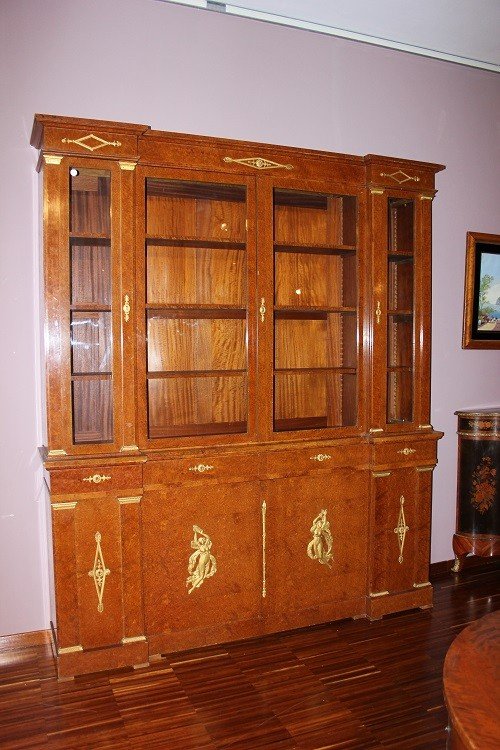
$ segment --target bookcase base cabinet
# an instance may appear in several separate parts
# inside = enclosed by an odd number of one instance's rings
[[[431,481],[439,435],[430,424],[431,209],[440,165],[381,155],[356,156],[156,131],[144,125],[36,114],[31,143],[37,149],[43,207],[43,268],[46,435],[43,457],[50,489],[53,572],[53,618],[60,676],[146,663],[152,656],[351,617],[378,617],[407,608],[431,606],[433,592],[428,581]]]
[[[261,452],[215,452],[146,460],[126,466],[112,465],[50,470],[54,553],[57,652],[60,677],[144,663],[158,655],[349,618],[368,617],[374,620],[388,613],[432,605],[432,588],[427,579],[431,465],[414,465],[435,452],[437,433],[416,444],[413,466],[373,469],[374,447],[367,441],[293,446]],[[387,442],[384,449],[394,451],[400,443]]]

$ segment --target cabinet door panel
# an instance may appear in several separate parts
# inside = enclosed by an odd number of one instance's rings
[[[47,308],[48,367],[47,372],[48,449],[57,453],[80,454],[116,452],[124,444],[122,330],[124,323],[122,316],[122,284],[127,274],[122,275],[122,263],[129,265],[120,247],[131,244],[124,241],[130,229],[132,210],[127,185],[132,179],[131,173],[125,179],[118,164],[105,160],[65,157],[60,164],[47,165],[44,169],[44,188],[46,197],[44,254],[46,299],[52,300]]]
[[[367,530],[365,521],[368,502],[367,473],[346,469],[335,471],[325,476],[282,479],[269,483],[269,500],[267,504],[266,565],[267,608],[270,613],[296,612],[325,606],[335,602],[364,596],[366,584]]]
[[[80,632],[82,645],[85,649],[121,641],[123,627],[121,613],[121,604],[123,595],[121,573],[120,517],[118,502],[94,501],[90,503],[77,504],[75,524],[76,538],[76,567],[80,621]]]
[[[172,633],[175,638],[182,631],[200,631],[199,644],[203,645],[213,632],[225,624],[226,638],[220,633],[220,640],[229,639],[232,625],[257,617],[260,612],[261,584],[261,528],[258,483],[216,485],[209,483],[188,487],[170,486],[161,491],[147,493],[144,502],[145,593],[147,629],[149,634]],[[186,636],[186,644],[194,644],[192,633]]]
[[[393,431],[408,430],[408,425],[425,426],[429,421],[429,342],[430,338],[429,319],[431,241],[430,234],[430,198],[408,191],[374,190],[371,203],[371,215],[373,238],[373,274],[375,295],[373,301],[373,332],[374,348],[372,424],[373,428]]]
[[[77,646],[87,649],[122,643],[122,639],[143,637],[143,622],[140,565],[141,553],[139,530],[140,526],[139,497],[106,497],[53,504],[53,526],[58,639],[58,647],[63,650]]]
[[[276,173],[259,181],[259,248],[258,299],[262,304],[263,313],[259,327],[259,376],[266,389],[259,412],[261,429],[273,440],[285,441],[300,437],[312,439],[330,437],[342,430],[350,436],[359,432],[364,413],[363,362],[363,306],[361,302],[365,284],[364,227],[365,196],[353,186],[346,195],[346,186],[337,184],[332,180],[291,180]]]
[[[138,244],[136,262],[138,324],[137,329],[138,397],[141,431],[140,446],[164,447],[188,442],[221,443],[242,442],[255,428],[255,339],[256,297],[255,292],[256,258],[255,235],[247,230],[255,209],[255,179],[213,172],[199,173],[140,167],[137,177],[137,198],[140,214],[137,229]]]
[[[375,473],[373,482],[372,549],[370,588],[370,593],[395,592],[412,589],[415,582],[415,547],[421,521],[417,516],[417,505],[418,491],[416,470],[413,468]],[[428,526],[424,533],[428,534]]]

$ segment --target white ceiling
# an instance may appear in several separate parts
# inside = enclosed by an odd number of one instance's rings
[[[225,3],[220,0],[160,0],[281,24],[370,43],[471,66],[500,72],[500,0],[235,0]]]

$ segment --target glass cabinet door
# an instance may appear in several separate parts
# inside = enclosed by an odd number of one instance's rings
[[[356,196],[324,192],[310,192],[275,188],[273,194],[274,242],[274,403],[273,428],[276,433],[295,430],[309,430],[355,426],[358,421],[358,297],[359,293],[357,232],[358,200]]]
[[[387,292],[387,373],[386,377],[387,389],[386,420],[388,424],[399,424],[413,421],[414,403],[414,353],[413,349],[414,333],[414,279],[415,203],[414,199],[404,198],[390,198],[388,202]]]
[[[45,345],[47,354],[46,381],[47,405],[47,447],[49,456],[99,454],[119,451],[123,443],[122,386],[122,272],[129,250],[122,252],[127,229],[131,224],[132,202],[129,203],[124,186],[133,180],[132,172],[123,173],[119,165],[111,160],[65,156],[47,160],[43,168],[44,217]]]
[[[139,361],[144,363],[146,430],[146,440],[194,436],[246,434],[249,428],[249,346],[252,334],[249,330],[249,255],[247,247],[247,184],[215,183],[213,174],[206,180],[169,178],[149,175],[145,179],[145,241],[142,255],[144,268],[139,273],[145,280],[144,303],[144,349],[139,352]]]
[[[69,173],[70,194],[69,209],[69,244],[71,289],[70,298],[71,386],[73,443],[113,443],[113,342],[112,317],[111,192],[111,174],[109,170],[71,167]]]
[[[374,298],[373,331],[374,353],[373,380],[374,403],[371,422],[376,431],[406,429],[409,425],[426,426],[429,420],[428,385],[428,335],[423,333],[429,325],[430,303],[429,275],[424,264],[430,259],[430,201],[408,191],[397,194],[380,190],[372,196]]]

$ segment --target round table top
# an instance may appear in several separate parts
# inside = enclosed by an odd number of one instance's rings
[[[500,748],[500,609],[474,622],[463,630],[452,643],[445,658],[443,679],[445,698],[451,723],[454,730],[465,747],[483,750]]]

